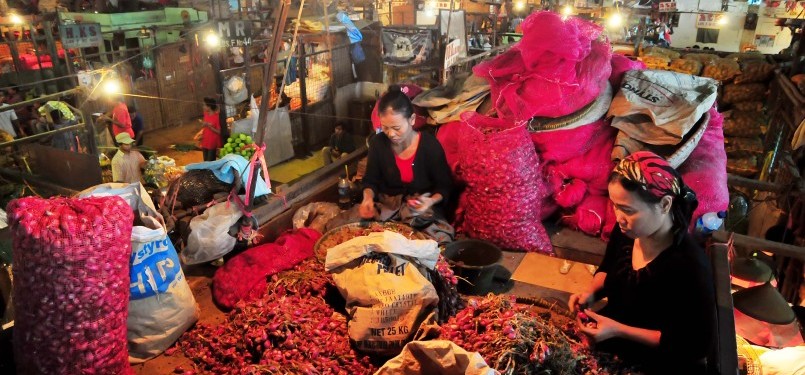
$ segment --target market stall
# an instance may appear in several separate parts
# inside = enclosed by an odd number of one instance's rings
[[[614,207],[608,198],[608,179],[614,165],[631,153],[648,149],[666,158],[700,199],[693,221],[727,210],[729,203],[724,117],[716,103],[720,94],[734,106],[754,110],[741,86],[719,93],[717,79],[748,85],[746,67],[737,76],[726,63],[704,76],[645,69],[645,64],[614,54],[600,27],[585,21],[540,11],[523,21],[521,42],[457,63],[446,82],[427,91],[408,84],[404,93],[413,97],[418,129],[436,132],[456,181],[463,185],[453,206],[457,241],[439,245],[417,221],[339,223],[350,212],[335,205],[336,195],[352,202],[362,191],[334,178],[343,165],[332,165],[282,191],[271,190],[270,181],[251,179],[255,166],[242,153],[261,155],[245,135],[232,135],[220,160],[192,165],[166,180],[171,160],[155,158],[151,175],[166,189],[152,199],[139,184],[94,186],[74,198],[14,200],[8,214],[14,245],[15,293],[21,293],[14,338],[15,359],[19,369],[42,372],[84,371],[158,373],[399,373],[408,368],[425,368],[444,373],[639,373],[643,370],[595,349],[581,330],[592,322],[566,308],[569,289],[556,290],[509,280],[533,253],[598,264],[615,223]],[[726,247],[715,246],[709,254],[713,269],[719,343],[707,357],[709,363],[720,363],[717,373],[734,373],[738,366]],[[301,108],[327,104],[327,92],[317,104],[302,95],[309,85],[300,81]],[[283,199],[252,210],[253,198],[281,194]],[[256,228],[262,209],[280,212]],[[302,132],[305,144],[315,143],[320,134]],[[476,258],[467,239],[484,245]],[[300,70],[316,68],[315,58],[300,64]],[[558,268],[526,271],[562,275]],[[59,268],[46,261],[49,256],[62,259]],[[662,87],[668,100],[651,95]],[[352,164],[362,155],[352,154],[343,161]],[[706,228],[691,222],[691,228],[703,233]],[[676,63],[687,70],[689,62]]]

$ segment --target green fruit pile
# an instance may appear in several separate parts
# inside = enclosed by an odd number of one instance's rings
[[[250,146],[253,144],[253,140],[251,136],[244,134],[232,134],[228,139],[226,144],[219,150],[219,157],[222,157],[228,154],[235,154],[240,155],[249,160],[256,150]]]

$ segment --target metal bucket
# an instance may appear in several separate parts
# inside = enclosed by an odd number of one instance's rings
[[[464,294],[472,294],[477,295],[486,293],[490,288],[495,272],[495,267],[502,257],[502,252],[500,248],[490,242],[474,239],[466,239],[453,242],[447,245],[443,253],[454,272],[459,278],[458,291]]]

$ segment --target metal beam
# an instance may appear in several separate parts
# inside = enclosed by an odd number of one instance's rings
[[[797,258],[805,260],[805,247],[792,245],[758,238],[750,236],[719,230],[712,233],[712,238],[719,242],[728,242],[731,235],[735,246],[744,247],[756,250],[768,251],[778,255]]]

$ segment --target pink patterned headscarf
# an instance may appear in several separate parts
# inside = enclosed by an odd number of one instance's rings
[[[638,151],[621,160],[615,168],[614,172],[627,179],[639,184],[657,198],[661,198],[666,195],[677,196],[681,194],[682,187],[682,183],[678,173],[675,170],[665,159],[649,151]]]

